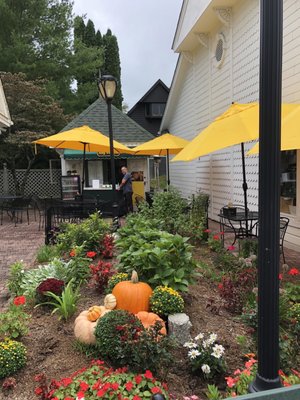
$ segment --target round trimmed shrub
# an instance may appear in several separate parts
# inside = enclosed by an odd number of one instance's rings
[[[0,379],[9,376],[13,374],[24,366],[26,362],[26,347],[22,343],[12,340],[7,339],[0,342]]]
[[[110,361],[112,365],[118,367],[127,365],[132,355],[132,350],[139,340],[140,333],[145,330],[140,320],[135,315],[124,310],[113,310],[99,319],[95,331],[96,345],[102,358]]]
[[[150,303],[151,311],[157,314],[161,317],[166,317],[169,315],[183,312],[184,308],[184,301],[181,295],[175,290],[169,287],[165,286],[159,286],[154,289],[152,296],[150,298]]]

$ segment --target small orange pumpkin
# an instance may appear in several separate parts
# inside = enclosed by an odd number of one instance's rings
[[[138,275],[136,271],[133,271],[132,274],[131,281],[123,281],[118,283],[113,289],[112,294],[116,297],[117,303],[117,309],[123,309],[136,314],[140,311],[149,311],[149,300],[152,293],[151,287],[146,283],[138,281]]]
[[[97,321],[93,322],[89,321],[87,317],[88,315],[88,311],[86,310],[82,312],[81,312],[77,318],[75,319],[74,330],[75,337],[81,342],[87,344],[94,344],[96,343],[96,339],[94,333],[95,328],[97,324]]]
[[[150,312],[141,311],[136,314],[137,318],[141,321],[145,329],[147,329],[152,326],[155,325],[156,321],[158,321],[162,323],[162,328],[160,331],[161,334],[166,335],[167,332],[166,331],[165,323],[157,314]]]
[[[103,306],[95,306],[97,305],[90,307],[88,311],[87,318],[88,320],[93,322],[97,320],[97,319],[101,317],[102,313],[105,311],[105,307]]]

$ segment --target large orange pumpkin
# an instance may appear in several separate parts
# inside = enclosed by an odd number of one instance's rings
[[[136,314],[137,318],[141,321],[145,329],[146,329],[154,325],[155,325],[156,321],[160,321],[162,324],[162,328],[160,331],[161,334],[166,335],[167,332],[166,331],[165,323],[157,314],[150,312],[141,311]]]
[[[132,274],[131,281],[123,281],[118,283],[113,289],[112,294],[116,297],[117,301],[117,309],[123,309],[136,314],[140,311],[149,311],[149,300],[152,293],[151,287],[146,283],[138,281],[138,276],[136,271],[133,271]]]

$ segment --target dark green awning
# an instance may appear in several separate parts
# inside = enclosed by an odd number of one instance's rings
[[[64,150],[64,158],[67,160],[81,160],[83,157],[83,152],[78,150],[72,150],[66,149],[68,150]],[[106,155],[100,154],[93,152],[86,152],[86,160],[93,160],[110,159],[110,155],[108,154]],[[125,159],[134,158],[138,159],[145,158],[149,157],[149,156],[121,154],[115,154],[115,158],[118,159]]]

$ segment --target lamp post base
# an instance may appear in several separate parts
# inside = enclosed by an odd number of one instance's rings
[[[257,374],[254,380],[249,386],[249,392],[252,393],[274,389],[280,388],[282,386],[281,383],[279,376],[275,379],[270,379],[264,378],[258,374]]]
[[[112,205],[112,211],[113,221],[112,226],[113,232],[115,232],[120,228],[120,224],[118,214],[118,205],[115,201]]]

